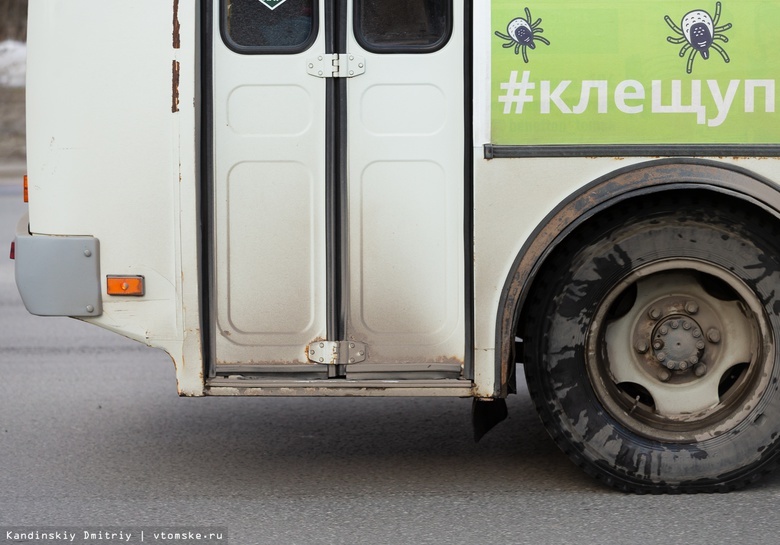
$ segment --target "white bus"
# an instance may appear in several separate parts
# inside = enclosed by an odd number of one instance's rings
[[[577,465],[609,485],[627,491],[720,491],[742,487],[777,464],[780,427],[780,316],[780,120],[778,116],[776,34],[780,2],[765,0],[527,0],[402,0],[394,3],[371,0],[30,0],[27,96],[29,214],[20,221],[15,243],[16,278],[25,305],[33,314],[75,317],[161,349],[172,357],[181,396],[452,396],[473,398],[478,435],[505,417],[505,398],[516,390],[516,361],[550,435]]]

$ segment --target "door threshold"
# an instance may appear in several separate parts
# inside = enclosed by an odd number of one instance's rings
[[[298,380],[283,379],[270,379],[266,377],[252,377],[234,375],[225,377],[219,376],[208,379],[203,393],[213,396],[281,396],[388,397],[420,396],[441,397],[473,397],[473,384],[470,380],[456,379],[369,380],[331,379]]]

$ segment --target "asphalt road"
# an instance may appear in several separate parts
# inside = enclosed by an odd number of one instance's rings
[[[629,496],[606,489],[582,474],[558,451],[539,424],[526,391],[509,399],[510,418],[476,445],[471,439],[468,399],[185,399],[176,396],[173,366],[165,354],[74,320],[28,316],[15,290],[12,262],[6,258],[16,221],[24,210],[16,172],[8,179],[0,167],[0,464],[0,526],[46,526],[69,527],[211,526],[227,528],[230,544],[546,544],[777,544],[780,540],[780,474],[744,491],[723,495],[675,496]]]

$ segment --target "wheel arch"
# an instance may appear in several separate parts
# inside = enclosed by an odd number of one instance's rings
[[[510,268],[502,290],[497,314],[495,371],[497,378],[494,395],[501,398],[507,395],[512,377],[516,333],[529,295],[533,290],[534,280],[552,251],[564,240],[589,220],[630,199],[684,190],[706,191],[756,207],[770,214],[780,222],[780,187],[764,177],[734,164],[705,159],[675,158],[648,161],[613,171],[587,184],[571,195],[548,214],[525,242]]]

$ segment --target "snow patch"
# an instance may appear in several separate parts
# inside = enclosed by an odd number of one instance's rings
[[[25,43],[12,40],[0,41],[0,86],[13,87],[21,87],[25,86],[27,48]]]

